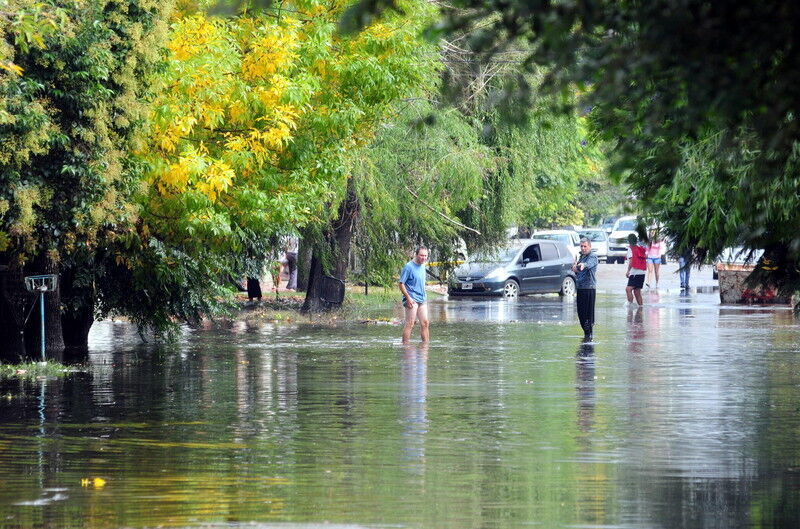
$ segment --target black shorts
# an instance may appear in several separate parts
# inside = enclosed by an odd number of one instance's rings
[[[638,274],[636,275],[629,275],[628,280],[627,286],[632,287],[636,289],[641,289],[644,284],[645,274]]]

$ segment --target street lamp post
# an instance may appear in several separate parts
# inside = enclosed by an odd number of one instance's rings
[[[44,294],[49,291],[53,292],[57,289],[58,283],[58,276],[55,274],[46,274],[42,275],[28,276],[24,278],[26,289],[31,292],[39,292],[40,302],[41,340],[41,361],[45,363],[45,301]]]

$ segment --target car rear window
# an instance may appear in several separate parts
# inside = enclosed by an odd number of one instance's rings
[[[541,247],[542,257],[543,260],[555,260],[559,258],[558,252],[554,244],[550,243],[541,243]]]
[[[569,234],[536,234],[536,233],[532,236],[539,239],[551,240],[555,240],[563,242],[566,244],[572,244],[573,242]]]
[[[606,238],[604,232],[598,231],[588,231],[581,233],[581,236],[588,238],[591,242],[600,241],[604,241]]]
[[[637,221],[632,219],[630,220],[619,221],[615,230],[616,231],[635,231],[637,226]]]

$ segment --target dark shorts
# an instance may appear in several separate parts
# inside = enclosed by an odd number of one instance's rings
[[[633,275],[629,276],[627,286],[640,289],[643,287],[644,283],[645,275],[643,274],[639,274],[637,275]]]

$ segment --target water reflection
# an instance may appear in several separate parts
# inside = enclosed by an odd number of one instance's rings
[[[576,381],[578,412],[577,415],[577,424],[580,431],[584,433],[590,433],[594,423],[595,399],[595,369],[594,344],[590,343],[583,343],[579,346],[576,356]],[[583,440],[589,440],[584,435]]]
[[[102,345],[91,352],[88,372],[48,382],[0,380],[0,528],[87,527],[95,528],[267,524],[343,525],[454,528],[580,527],[671,528],[800,527],[800,452],[796,440],[800,425],[800,329],[788,310],[723,308],[700,293],[688,298],[662,291],[658,302],[635,310],[622,307],[619,294],[598,297],[603,336],[596,344],[576,344],[573,320],[574,301],[531,297],[512,304],[496,300],[431,302],[449,321],[436,321],[432,345],[399,347],[397,326],[235,325],[192,330],[170,348],[136,346],[120,323],[99,328]],[[81,486],[83,478],[105,477],[105,488]]]
[[[413,473],[422,474],[424,470],[425,448],[425,439],[428,429],[428,422],[426,405],[427,397],[427,378],[428,344],[413,345],[407,344],[403,347],[402,370],[402,391],[400,395],[400,402],[402,413],[401,423],[403,427],[402,434],[404,440],[405,468]]]
[[[480,298],[468,299],[458,298],[436,303],[431,303],[428,309],[433,322],[452,322],[465,321],[488,322],[516,322],[521,321],[532,322],[572,322],[575,311],[575,303],[573,298],[567,296],[562,298],[556,295],[543,295],[539,296],[525,296],[517,299],[509,300],[501,298]]]

